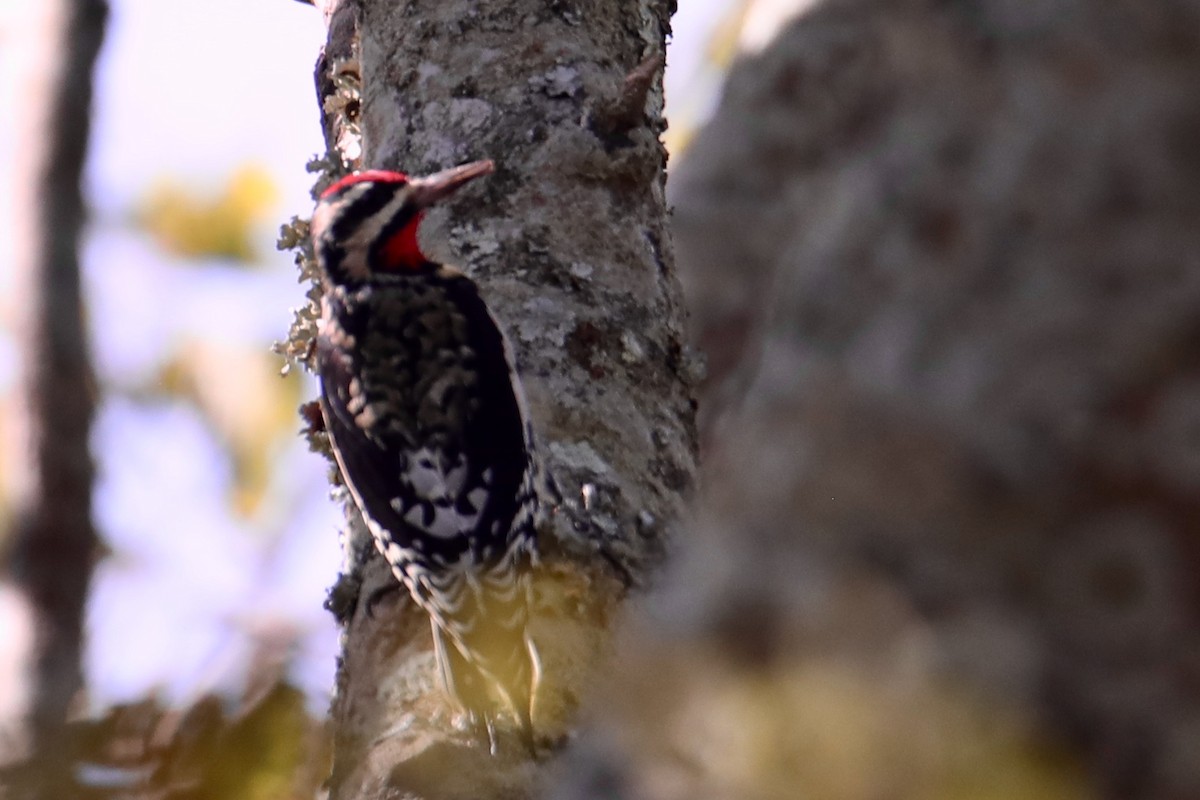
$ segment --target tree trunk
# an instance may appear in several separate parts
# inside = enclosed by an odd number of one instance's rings
[[[513,342],[538,436],[565,499],[540,539],[545,566],[538,575],[534,636],[545,648],[535,724],[542,733],[561,738],[571,727],[572,712],[605,652],[610,620],[629,586],[643,584],[663,553],[667,532],[680,513],[695,469],[691,358],[683,346],[683,315],[666,228],[660,73],[670,10],[667,0],[583,3],[526,0],[481,4],[467,0],[367,0],[359,5],[326,3],[330,39],[317,70],[329,146],[352,164],[421,174],[474,159],[494,158],[498,170],[469,195],[431,212],[420,237],[431,257],[463,267],[477,282]],[[331,796],[342,800],[407,792],[409,797],[528,797],[536,775],[523,750],[505,747],[496,757],[451,724],[450,708],[435,680],[428,622],[402,592],[367,609],[361,600],[393,581],[350,512],[347,570],[332,602],[346,626],[333,717],[337,740]],[[361,130],[361,161],[355,162],[356,136]]]
[[[705,506],[694,552],[673,607],[694,610],[676,629],[710,631],[741,681],[776,700],[741,729],[744,738],[774,743],[752,763],[777,767],[737,774],[733,756],[674,797],[773,796],[761,787],[789,785],[794,797],[939,796],[930,781],[958,786],[949,794],[985,794],[1021,775],[1023,797],[1085,796],[1080,764],[1103,798],[1200,798],[1200,605],[1196,577],[1200,572],[1200,325],[1200,4],[1192,0],[1080,0],[1064,3],[829,0],[790,26],[768,50],[734,68],[715,120],[698,136],[673,179],[680,264],[701,340],[714,351],[706,408]],[[983,754],[1007,718],[1032,727],[1008,749],[956,768],[984,779],[977,793],[953,782],[954,742]],[[681,704],[700,730],[718,691],[702,680]],[[703,740],[669,741],[662,747],[707,765]],[[884,731],[873,758],[857,758],[839,775],[837,753],[865,752],[875,729]],[[945,709],[965,707],[989,720],[993,734],[972,729]],[[832,680],[812,677],[833,660]],[[839,701],[837,687],[859,684]]]
[[[19,308],[24,313],[18,326],[23,355],[22,406],[16,422],[21,438],[14,503],[14,540],[11,556],[13,578],[29,600],[35,616],[36,634],[32,665],[34,683],[28,722],[39,797],[61,797],[69,784],[71,749],[65,738],[68,709],[82,685],[80,664],[83,611],[97,544],[90,512],[93,470],[88,438],[94,403],[94,388],[83,316],[78,250],[85,214],[80,182],[88,140],[93,65],[102,41],[107,8],[103,0],[64,0],[45,5],[29,50],[36,55],[30,67],[22,119],[15,219]]]

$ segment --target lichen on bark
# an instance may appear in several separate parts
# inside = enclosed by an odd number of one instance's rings
[[[496,161],[497,173],[430,214],[421,231],[422,247],[432,258],[459,266],[474,279],[512,340],[542,452],[565,498],[541,532],[535,634],[543,653],[544,676],[534,720],[550,749],[564,740],[594,668],[604,659],[611,622],[630,586],[645,585],[662,558],[670,529],[681,514],[695,468],[693,358],[684,345],[684,316],[666,224],[661,68],[670,10],[665,1],[579,3],[532,0],[486,4],[424,0],[324,4],[330,37],[316,76],[328,145],[344,161],[348,110],[361,137],[361,166],[421,174],[483,157]],[[361,600],[393,580],[348,506],[346,575],[331,599],[343,625],[343,649],[332,713],[337,739],[331,797],[367,797],[400,790],[419,797],[518,797],[531,795],[537,771],[517,744],[503,738],[497,757],[454,725],[453,711],[435,683],[428,623],[403,592],[392,592],[368,611]],[[356,103],[327,100],[338,85],[330,68],[349,64],[360,70]]]

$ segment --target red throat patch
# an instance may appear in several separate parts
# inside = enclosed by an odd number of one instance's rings
[[[382,261],[385,269],[391,271],[415,270],[428,261],[421,251],[418,243],[417,234],[424,212],[418,212],[399,230],[389,238],[382,248]]]

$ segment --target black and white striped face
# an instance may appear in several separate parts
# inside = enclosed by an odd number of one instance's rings
[[[389,240],[404,235],[410,235],[414,253],[408,255],[410,259],[425,260],[416,246],[416,229],[419,223],[420,210],[415,205],[407,176],[400,173],[380,171],[369,171],[348,176],[332,186],[322,196],[313,214],[311,229],[315,253],[328,281],[335,285],[360,283],[368,279],[372,272],[381,270],[382,265],[378,263]]]
[[[492,161],[477,161],[421,178],[410,178],[402,173],[377,170],[361,172],[343,178],[323,193],[312,218],[311,231],[315,254],[329,284],[342,285],[363,283],[374,273],[418,271],[431,264],[418,245],[417,233],[424,209],[452,193],[474,178],[489,174],[495,169]]]

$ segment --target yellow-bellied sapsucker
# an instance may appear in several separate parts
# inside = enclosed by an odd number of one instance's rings
[[[540,671],[537,649],[527,632],[531,568],[536,558],[536,526],[545,491],[554,492],[541,470],[510,345],[471,279],[453,268],[429,261],[417,245],[417,229],[425,208],[493,169],[492,161],[478,161],[418,179],[387,171],[366,171],[343,178],[321,195],[310,228],[324,283],[323,313],[316,351],[325,426],[344,479],[378,547],[399,580],[431,618],[437,661],[444,687],[485,730],[495,751],[494,711],[506,705],[516,715],[524,741],[533,749],[532,706]]]

